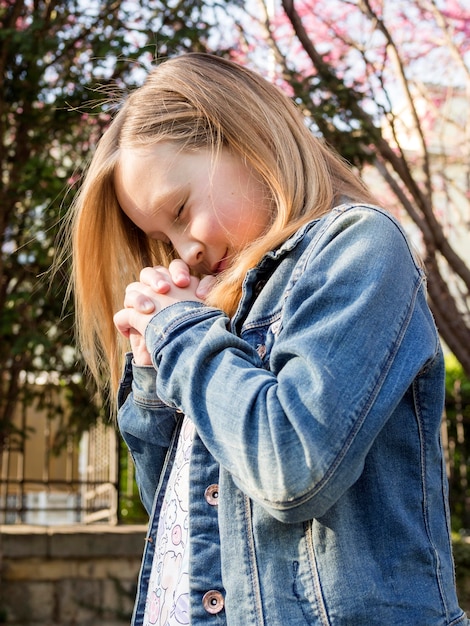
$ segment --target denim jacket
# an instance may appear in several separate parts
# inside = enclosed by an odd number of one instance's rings
[[[119,393],[119,426],[134,459],[141,497],[151,516],[132,624],[142,624],[158,519],[183,414],[190,416],[197,430],[190,459],[190,625],[269,626],[437,626],[470,624],[456,598],[449,523],[448,491],[440,439],[444,391],[444,365],[438,334],[426,301],[425,276],[414,257],[401,228],[389,214],[373,206],[341,205],[324,217],[306,225],[246,274],[240,306],[231,321],[222,311],[193,301],[174,304],[153,317],[145,334],[154,367],[134,367],[129,356]]]

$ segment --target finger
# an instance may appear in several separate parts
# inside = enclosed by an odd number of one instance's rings
[[[146,296],[141,294],[137,294],[134,300],[133,308],[139,312],[145,314],[153,313],[156,309],[155,302]]]
[[[140,275],[140,281],[151,288],[158,293],[167,293],[171,287],[172,282],[172,278],[167,268],[161,266],[156,267],[147,267],[141,270]]]
[[[127,285],[126,288],[125,293],[137,292],[147,294],[150,298],[155,292],[155,290],[145,282],[137,282],[137,281]]]
[[[144,315],[133,308],[125,308],[115,314],[113,318],[114,323],[117,329],[124,337],[129,338],[132,332],[133,331],[137,331],[140,335],[144,336],[148,324],[152,316],[150,315]]]
[[[207,275],[202,278],[198,285],[195,293],[197,297],[203,300],[207,297],[211,290],[214,286],[217,280],[215,276]]]
[[[156,295],[153,289],[141,283],[133,283],[126,288],[124,300],[124,308],[132,308],[142,313],[147,314],[153,312],[156,308],[155,302],[152,298]]]
[[[184,261],[180,259],[174,259],[170,264],[168,268],[173,282],[176,285],[183,288],[188,286],[190,283],[191,277],[188,265]]]
[[[129,314],[129,309],[124,309],[114,314],[113,321],[117,329],[124,337],[129,338],[131,329],[132,327],[130,323]]]

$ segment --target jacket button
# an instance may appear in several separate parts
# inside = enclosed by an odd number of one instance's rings
[[[207,487],[204,494],[207,502],[209,505],[214,506],[218,505],[219,490],[219,486],[216,484],[214,484]]]
[[[202,601],[204,608],[208,613],[212,614],[216,614],[222,611],[224,607],[224,599],[222,594],[218,591],[214,590],[210,590],[203,595]]]

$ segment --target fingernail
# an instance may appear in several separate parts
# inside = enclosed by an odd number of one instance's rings
[[[154,308],[154,305],[152,301],[150,300],[145,300],[141,303],[141,307],[143,311],[151,312]]]

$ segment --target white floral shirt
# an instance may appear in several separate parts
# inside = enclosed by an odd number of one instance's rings
[[[189,613],[189,515],[188,511],[189,497],[189,462],[194,433],[194,424],[185,416],[179,439],[174,464],[171,471],[159,521],[156,543],[156,549],[153,561],[146,604],[143,626],[178,626],[190,624]]]

